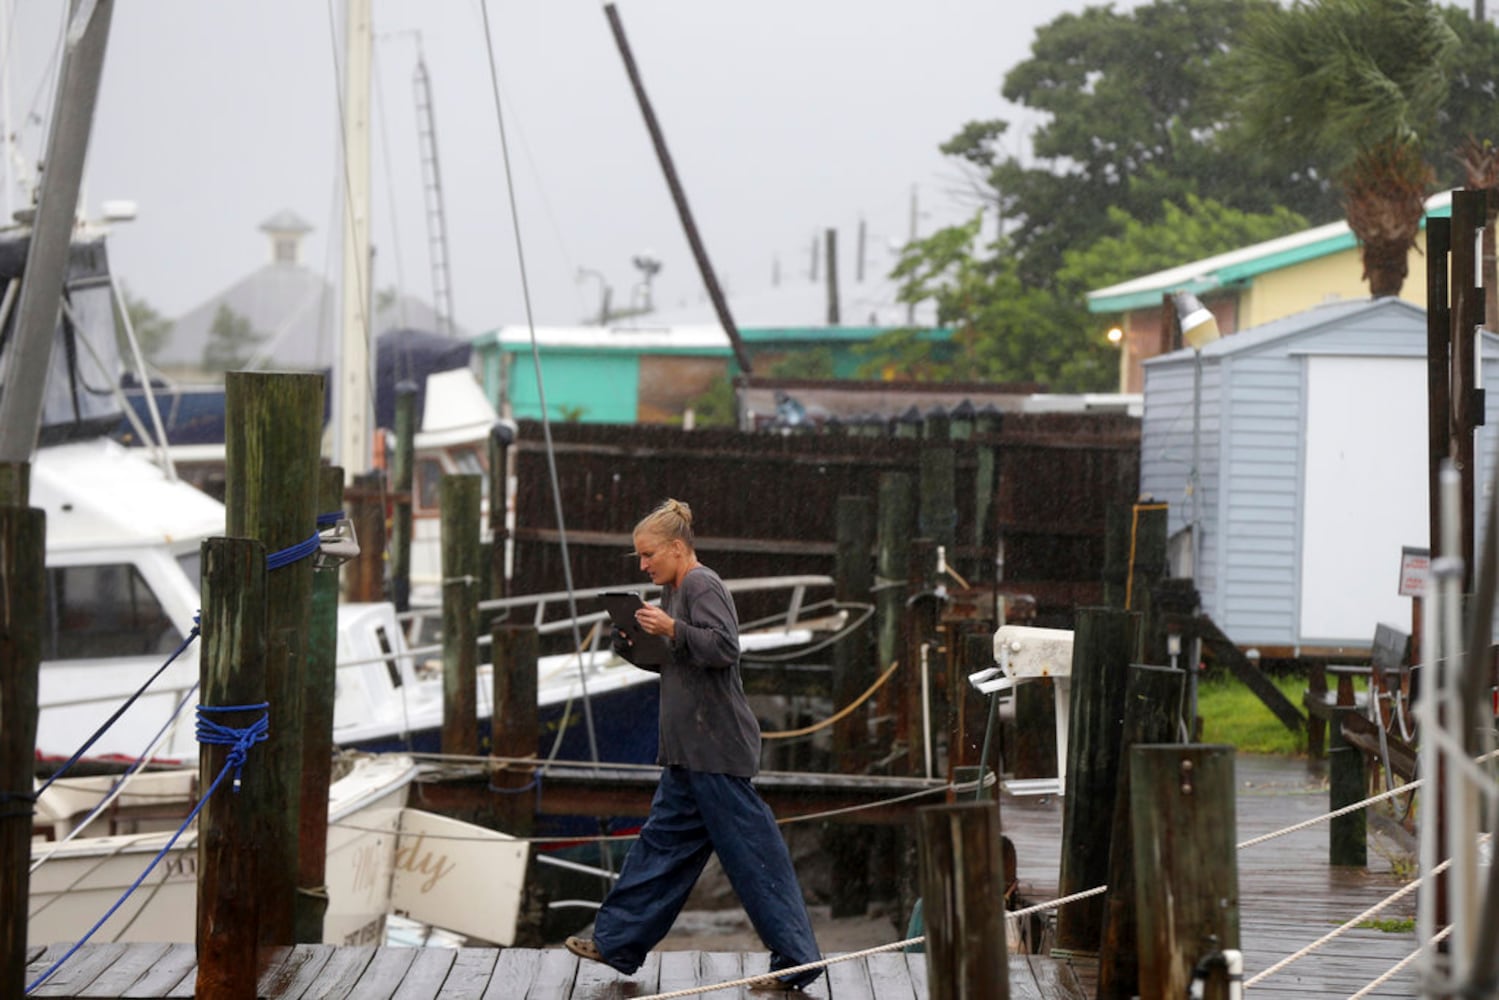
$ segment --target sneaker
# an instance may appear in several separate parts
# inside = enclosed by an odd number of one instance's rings
[[[801,985],[793,985],[782,980],[775,975],[763,975],[752,978],[746,984],[746,988],[752,991],[795,992],[802,993],[803,989]]]
[[[567,950],[581,958],[596,962],[608,964],[592,939],[573,936],[568,936],[564,943]]]

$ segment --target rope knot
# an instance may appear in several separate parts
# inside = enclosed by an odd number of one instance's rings
[[[233,791],[237,794],[241,786],[241,774],[250,749],[257,743],[267,740],[269,728],[268,713],[268,703],[234,706],[209,706],[199,705],[196,732],[198,742],[207,745],[230,746],[224,765],[225,770],[233,769]],[[247,711],[264,710],[262,715],[244,728],[230,727],[206,717],[204,713]]]

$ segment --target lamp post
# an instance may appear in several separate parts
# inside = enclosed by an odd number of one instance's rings
[[[1214,316],[1193,293],[1183,291],[1175,293],[1172,298],[1183,339],[1194,351],[1192,450],[1189,484],[1192,501],[1190,528],[1191,547],[1190,576],[1196,581],[1200,565],[1201,525],[1201,484],[1200,480],[1201,444],[1202,349],[1221,336]]]
[[[1201,349],[1221,337],[1215,317],[1193,293],[1182,291],[1172,296],[1176,316],[1183,339],[1192,349],[1194,357],[1193,389],[1192,449],[1189,483],[1191,498],[1190,543],[1190,576],[1200,595],[1198,577],[1201,565],[1202,504],[1201,495],[1201,403],[1203,370]],[[1194,638],[1191,645],[1187,682],[1187,724],[1189,733],[1195,732],[1197,699],[1197,671],[1201,658],[1200,639]]]

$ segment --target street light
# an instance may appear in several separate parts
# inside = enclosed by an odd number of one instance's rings
[[[1200,479],[1201,439],[1202,349],[1219,338],[1220,333],[1215,317],[1193,293],[1182,291],[1171,296],[1183,339],[1193,350],[1194,357],[1192,441],[1192,452],[1189,483],[1192,501],[1190,533],[1190,574],[1194,587],[1198,587],[1202,525],[1201,483]],[[1201,640],[1194,637],[1187,666],[1187,714],[1188,733],[1194,732],[1197,703],[1197,666],[1201,659]],[[1180,636],[1168,637],[1168,645],[1174,637],[1173,665],[1180,647]]]
[[[1190,576],[1196,581],[1200,562],[1201,526],[1201,486],[1200,482],[1201,442],[1202,348],[1221,337],[1215,317],[1193,293],[1182,291],[1173,294],[1172,300],[1183,339],[1194,351],[1192,450],[1189,484],[1192,499],[1191,530]]]

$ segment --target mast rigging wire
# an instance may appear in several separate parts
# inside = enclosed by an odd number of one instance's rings
[[[480,0],[487,58],[501,147],[501,155],[523,302],[537,386],[549,478],[558,533],[562,567],[575,648],[582,648],[583,640],[579,624],[564,513],[562,508],[559,481],[531,297],[507,136],[503,112],[487,1]],[[591,760],[595,762],[599,760],[596,732],[584,668],[580,657],[578,674],[583,696],[583,706]]]

